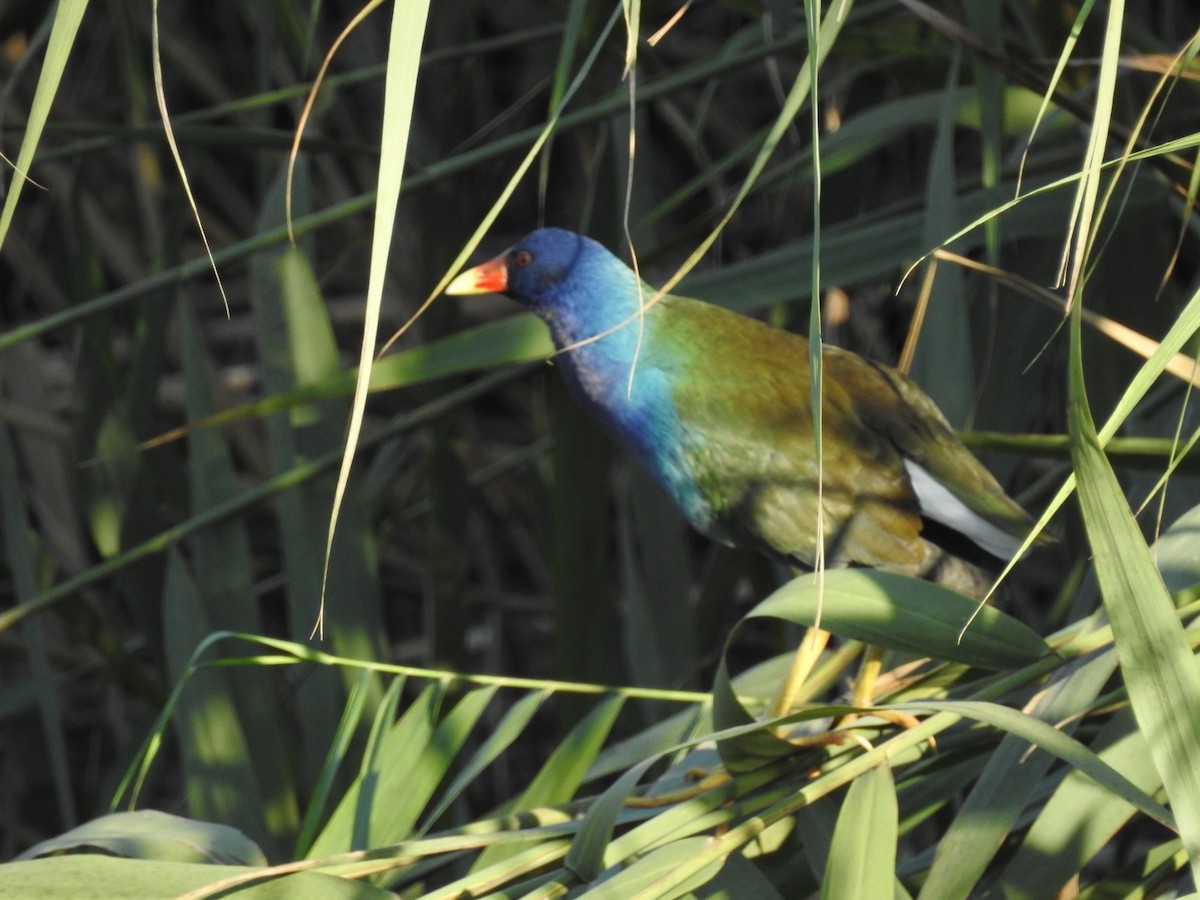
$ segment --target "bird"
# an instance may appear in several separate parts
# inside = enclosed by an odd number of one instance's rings
[[[449,295],[499,293],[523,304],[547,325],[555,346],[557,367],[579,403],[662,487],[691,525],[719,543],[756,550],[794,567],[813,568],[823,548],[825,565],[869,567],[927,579],[980,599],[994,582],[988,563],[1014,558],[1034,523],[958,437],[932,399],[899,370],[837,347],[822,345],[822,465],[815,454],[808,339],[705,301],[656,291],[604,245],[572,231],[548,227],[530,233],[505,252],[456,276],[445,290]]]

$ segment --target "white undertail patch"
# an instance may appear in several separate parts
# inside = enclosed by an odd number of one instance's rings
[[[909,459],[903,460],[923,515],[966,536],[984,550],[1002,560],[1009,560],[1018,552],[1022,542],[974,512],[922,467]]]

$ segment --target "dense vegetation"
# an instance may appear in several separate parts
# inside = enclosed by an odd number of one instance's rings
[[[175,895],[228,879],[287,878],[286,896],[555,896],[951,897],[1186,894],[1200,865],[1200,677],[1193,655],[1197,596],[1194,331],[1200,326],[1195,18],[1186,2],[1039,3],[1034,0],[612,3],[185,4],[22,2],[0,8],[1,148],[11,158],[0,235],[0,860],[31,849],[45,858],[0,866],[0,895],[47,884],[65,895]],[[907,731],[870,717],[841,745],[797,747],[759,718],[817,602],[817,580],[702,540],[571,404],[550,365],[544,329],[506,300],[438,296],[451,275],[541,223],[577,228],[636,258],[652,284],[686,275],[679,289],[910,369],[1013,493],[1049,520],[1058,543],[1016,569],[1004,609],[964,624],[974,608],[925,583],[852,570],[827,573],[822,622],[841,638],[817,668],[800,722],[828,725],[865,643],[886,648],[877,700],[921,719]],[[421,311],[370,372],[371,397],[355,396],[356,367]],[[327,576],[323,567],[335,496],[339,511]],[[324,634],[312,635],[325,585]]]

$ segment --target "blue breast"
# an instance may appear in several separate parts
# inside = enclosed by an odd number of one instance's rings
[[[661,359],[664,351],[655,333],[657,320],[652,307],[639,321],[637,284],[613,286],[611,278],[597,281],[606,285],[604,297],[592,296],[590,291],[571,290],[571,300],[557,304],[554,315],[547,318],[556,346],[563,350],[556,360],[568,385],[583,405],[629,453],[659,481],[687,518],[703,530],[711,521],[712,513],[689,472],[684,452],[684,437],[672,393],[670,359]],[[616,327],[612,332],[596,340],[587,339]],[[647,301],[653,296],[651,289],[644,288]]]

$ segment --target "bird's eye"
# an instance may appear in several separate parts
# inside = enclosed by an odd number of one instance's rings
[[[513,264],[519,268],[523,268],[529,265],[533,260],[533,254],[527,250],[518,250],[513,257]]]

